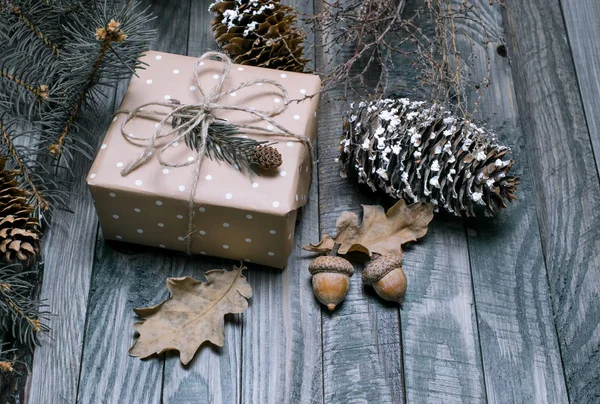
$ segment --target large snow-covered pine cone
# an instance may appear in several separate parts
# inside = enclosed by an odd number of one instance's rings
[[[395,198],[402,198],[410,202],[430,202],[456,215],[476,216],[478,206],[482,207],[485,215],[490,216],[498,209],[507,207],[506,203],[516,200],[516,187],[520,181],[517,176],[508,175],[514,161],[508,157],[510,149],[497,143],[496,136],[489,130],[453,115],[442,106],[403,98],[398,98],[353,104],[344,120],[344,127],[340,147],[340,159],[343,177],[352,171],[357,172],[359,183],[365,183],[374,191],[382,191]]]

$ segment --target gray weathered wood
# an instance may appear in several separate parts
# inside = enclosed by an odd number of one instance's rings
[[[525,142],[530,159],[536,206],[547,267],[556,325],[570,401],[574,403],[596,403],[600,393],[600,334],[597,327],[600,322],[600,308],[598,301],[600,290],[600,186],[589,134],[560,8],[558,1],[514,0],[506,10],[504,22],[509,39],[509,51]]]
[[[563,15],[565,22],[570,46],[574,62],[585,114],[595,156],[597,168],[600,172],[600,39],[598,34],[600,30],[600,3],[596,0],[561,0]]]
[[[237,315],[227,315],[225,323],[225,342],[222,348],[204,344],[200,349],[193,360],[186,367],[181,364],[178,353],[174,352],[167,353],[162,384],[163,392],[163,403],[195,403],[199,402],[222,403],[238,403],[241,395],[239,382],[242,368],[241,355],[241,342],[243,321],[243,316]],[[179,257],[173,264],[174,271],[167,276],[175,277],[190,276],[199,280],[204,280],[203,274],[208,269],[228,268],[233,264],[229,261],[206,257]]]
[[[401,315],[406,397],[407,403],[484,403],[486,398],[472,286],[468,252],[463,223],[460,219],[438,214],[430,225],[427,236],[419,243],[413,246],[407,246],[403,265],[408,281],[408,289]]]
[[[179,255],[166,251],[106,242],[99,235],[90,299],[78,397],[80,402],[118,402],[122,396],[125,402],[132,402],[143,396],[142,402],[162,402],[163,357],[143,361],[128,356],[128,350],[134,340],[133,322],[137,321],[132,308],[155,304],[169,295],[165,287],[166,278],[178,272],[177,263],[183,264],[183,259],[175,260]],[[190,2],[181,2],[175,5],[166,1],[147,1],[158,18],[152,22],[158,30],[158,38],[151,48],[176,53],[186,53]],[[121,84],[118,100],[123,96],[126,86]]]
[[[29,403],[74,403],[76,398],[85,328],[86,314],[97,232],[97,219],[85,180],[91,161],[85,157],[78,155],[70,163],[75,181],[70,191],[76,196],[69,199],[69,207],[73,212],[60,211],[55,215],[51,229],[45,236],[43,244],[44,272],[40,298],[47,302],[49,311],[56,315],[50,318],[51,333],[40,337],[41,345],[35,350],[31,373]],[[107,108],[97,113],[93,120],[99,124],[91,133],[96,136],[95,149],[103,135],[103,131],[110,121],[115,92],[111,90],[107,92]]]
[[[387,403],[399,403],[403,401],[403,391],[401,358],[402,354],[398,306],[382,304],[375,296],[364,294],[359,269],[351,279],[350,290],[345,300],[332,313],[322,309],[324,399],[326,403],[368,402]],[[373,204],[373,199],[359,193],[355,184],[339,176],[339,165],[335,163],[339,138],[342,127],[342,116],[344,107],[341,102],[332,101],[321,106],[319,117],[319,212],[321,233],[335,232],[335,223],[340,213],[347,210],[359,213],[361,203]],[[322,38],[317,37],[316,63],[320,69],[334,62],[319,43]],[[338,61],[352,56],[353,50],[347,49],[338,56]],[[340,96],[341,91],[332,91],[331,96]],[[357,270],[362,266],[355,265]]]
[[[185,367],[181,364],[177,353],[167,353],[166,358],[163,385],[163,402],[171,404],[205,402],[216,403],[232,403],[239,402],[241,396],[240,381],[242,365],[241,348],[241,339],[244,320],[244,315],[230,315],[226,317],[225,330],[225,345],[221,348],[215,347],[208,344],[203,345],[192,362]],[[207,3],[200,1],[191,1],[189,27],[187,41],[187,53],[191,56],[198,56],[210,48],[214,48],[215,44],[211,34],[209,22],[211,17],[207,10]],[[195,256],[191,257],[179,258],[174,264],[174,271],[169,276],[177,277],[190,276],[196,279],[203,280],[203,275],[208,269],[225,268],[230,269],[234,262],[210,257]]]
[[[407,246],[403,265],[408,278],[408,290],[401,316],[406,398],[407,403],[461,403],[465,402],[482,403],[486,401],[486,396],[479,338],[477,331],[476,312],[470,273],[468,245],[462,220],[445,214],[437,214],[429,227],[428,235],[413,247]],[[406,67],[395,74],[399,88],[411,88],[418,74],[403,57],[397,57],[397,64]],[[431,19],[422,18],[417,21],[424,34],[433,38],[436,34]],[[405,11],[405,18],[409,18],[423,2],[410,2]]]
[[[497,131],[501,142],[511,146],[517,163],[514,170],[523,179],[519,189],[519,201],[510,205],[509,209],[498,213],[494,219],[469,220],[469,251],[488,401],[492,403],[524,402],[535,403],[564,403],[568,401],[549,293],[548,284],[531,185],[528,157],[522,150],[523,139],[518,123],[518,114],[510,68],[507,58],[500,56],[496,50],[502,38],[494,38],[485,48],[479,45],[472,49],[471,42],[484,43],[485,35],[481,24],[458,20],[456,28],[466,33],[457,37],[457,45],[463,54],[474,54],[477,61],[470,70],[474,81],[481,81],[487,74],[486,59],[490,57],[490,84],[479,103],[478,117]],[[476,1],[481,9],[480,17],[489,31],[503,36],[502,21],[499,7],[489,5],[487,0]]]
[[[319,303],[314,299],[310,285],[310,275],[307,270],[311,258],[297,247],[292,254],[284,271],[272,270],[251,266],[247,276],[255,291],[251,307],[244,315],[242,375],[242,403],[318,403],[323,401],[322,347],[321,324]],[[318,191],[316,163],[308,202],[299,215],[299,222],[296,228],[295,244],[301,246],[318,239]],[[312,4],[303,0],[296,1],[282,1],[282,3],[292,5],[302,12],[312,13]]]
[[[128,350],[132,344],[134,334],[133,325],[136,320],[132,309],[136,307],[145,307],[158,303],[158,299],[163,300],[169,295],[163,283],[171,269],[172,261],[170,256],[162,251],[150,251],[146,248],[115,243],[107,244],[100,233],[96,250],[96,257],[87,314],[87,323],[78,396],[78,403],[108,403],[127,402],[160,403],[163,361],[155,358],[144,361],[128,356]]]

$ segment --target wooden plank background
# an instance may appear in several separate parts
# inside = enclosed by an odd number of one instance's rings
[[[600,373],[597,368],[600,361],[600,306],[598,302],[600,290],[600,184],[590,135],[581,94],[586,91],[578,85],[569,38],[578,46],[584,46],[565,26],[560,1],[514,0],[504,13],[515,84],[516,93],[527,152],[531,157],[531,171],[535,173],[533,187],[540,232],[548,273],[555,319],[570,400],[574,403],[597,403],[600,396]],[[588,29],[587,38],[599,40],[592,27],[581,21],[578,29]],[[563,9],[581,8],[592,3],[578,2],[563,2]]]
[[[503,7],[490,7],[487,0],[473,0],[483,8],[482,19],[503,38],[473,50],[479,59],[491,58],[491,83],[477,115],[498,131],[501,141],[512,146],[522,180],[518,202],[492,220],[463,220],[439,213],[426,237],[408,248],[404,262],[409,288],[403,309],[384,303],[360,281],[362,265],[357,265],[348,297],[334,313],[322,309],[312,294],[307,267],[312,255],[296,249],[285,272],[251,265],[247,276],[255,291],[248,312],[227,318],[224,348],[203,346],[189,366],[181,366],[177,355],[169,354],[143,361],[126,354],[134,339],[132,308],[154,304],[168,296],[164,284],[167,277],[188,275],[199,279],[206,270],[231,266],[233,262],[209,257],[189,257],[169,251],[104,241],[83,178],[91,162],[80,158],[72,163],[81,179],[76,190],[82,197],[72,203],[75,214],[62,214],[45,240],[46,267],[41,293],[57,316],[52,319],[52,333],[35,352],[28,403],[376,403],[596,403],[600,398],[600,182],[598,176],[600,145],[600,43],[596,34],[600,25],[600,4],[593,0],[512,0]],[[321,104],[319,116],[318,158],[309,203],[301,212],[295,242],[300,245],[318,240],[320,233],[333,231],[338,214],[347,209],[359,213],[361,204],[389,204],[340,176],[336,158],[344,104],[334,101]],[[158,17],[152,22],[159,34],[151,49],[194,56],[217,47],[210,32],[208,3],[200,0],[143,0]],[[99,116],[96,133],[101,137],[128,84],[122,83],[108,95],[108,109]],[[308,36],[307,53],[317,68],[331,64],[320,37]],[[465,21],[456,44],[466,56],[472,51],[469,38],[482,39],[482,27]],[[416,80],[414,70],[399,60],[391,80],[399,89]],[[289,4],[308,14],[322,10],[321,0],[287,0]],[[485,65],[469,71],[476,80],[486,74]],[[411,0],[405,12],[415,12],[423,2]],[[347,48],[337,58],[342,61],[355,51]],[[424,21],[422,30],[432,33],[434,28]],[[496,49],[506,44],[509,57]],[[449,0],[454,7],[463,0]]]

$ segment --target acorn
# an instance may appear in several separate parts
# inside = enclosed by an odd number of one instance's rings
[[[407,288],[407,279],[402,267],[402,256],[398,254],[392,255],[383,255],[372,260],[364,270],[362,276],[363,283],[367,285],[371,285],[375,290],[379,296],[385,300],[396,302],[401,305]]]
[[[349,279],[354,273],[354,269],[351,263],[347,260],[343,258],[335,256],[320,256],[313,260],[309,266],[309,272],[313,275],[312,278],[313,291],[318,300],[331,311],[344,299],[348,292],[350,284]]]

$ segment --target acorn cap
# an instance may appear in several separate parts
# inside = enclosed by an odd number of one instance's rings
[[[315,259],[310,263],[309,268],[309,272],[313,275],[324,272],[332,272],[344,274],[350,277],[354,274],[354,269],[351,263],[347,260],[343,258],[335,256],[320,256]]]
[[[363,283],[367,285],[371,285],[377,282],[394,269],[402,266],[402,256],[398,254],[392,255],[384,255],[376,259],[372,260],[364,270],[362,276]]]

